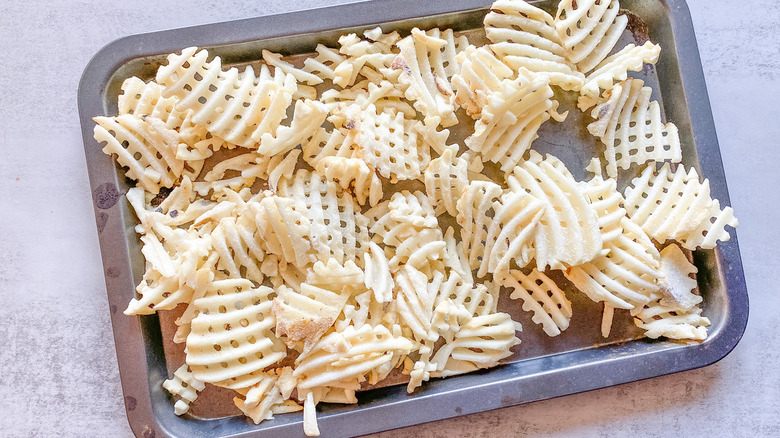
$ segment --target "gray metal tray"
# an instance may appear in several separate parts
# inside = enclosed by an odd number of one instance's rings
[[[130,185],[110,157],[103,154],[92,136],[94,115],[115,114],[120,85],[129,75],[150,79],[167,54],[194,45],[206,48],[228,65],[243,65],[260,59],[263,48],[289,55],[312,52],[317,43],[333,45],[341,34],[380,25],[386,30],[408,31],[413,27],[450,27],[462,31],[479,28],[491,0],[459,0],[444,2],[422,2],[414,0],[381,0],[125,37],[106,46],[87,65],[79,87],[78,102],[119,366],[129,422],[136,435],[146,437],[237,436],[290,437],[303,435],[301,414],[282,415],[256,426],[241,416],[214,416],[205,404],[193,405],[192,414],[181,418],[174,415],[171,401],[160,385],[174,365],[164,347],[159,316],[128,317],[122,314],[145,267],[134,228],[135,217],[123,195]],[[736,234],[732,231],[732,240],[719,244],[716,250],[695,252],[699,289],[705,300],[704,313],[712,322],[706,341],[692,345],[642,339],[626,314],[617,312],[612,335],[606,341],[599,336],[600,307],[577,292],[568,294],[575,312],[568,330],[556,338],[549,339],[515,304],[502,299],[498,306],[523,324],[522,343],[503,366],[471,374],[428,382],[411,396],[399,385],[360,392],[358,405],[318,405],[318,420],[323,436],[359,435],[585,391],[705,366],[720,360],[734,348],[744,332],[748,315],[748,299]],[[659,64],[636,74],[654,88],[654,99],[660,100],[667,119],[678,125],[685,163],[710,180],[712,195],[724,205],[730,205],[716,134],[689,12],[683,0],[622,0],[622,6],[632,19],[624,39],[642,42],[648,38],[664,47]],[[574,110],[566,122],[580,127],[564,134],[558,125],[546,123],[533,148],[559,156],[569,165],[576,178],[583,178],[585,165],[595,149],[595,140],[584,131],[585,117]],[[551,11],[557,1],[531,2]]]

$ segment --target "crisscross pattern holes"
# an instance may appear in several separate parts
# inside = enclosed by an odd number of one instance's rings
[[[560,121],[566,115],[558,115],[555,111],[558,105],[557,101],[552,100],[553,92],[546,77],[534,74],[524,69],[522,69],[515,80],[503,80],[499,90],[488,97],[488,101],[475,125],[474,133],[465,140],[465,144],[470,149],[481,154],[484,159],[501,165],[501,171],[510,172],[522,159],[523,155],[537,137],[538,128],[553,115]]]
[[[562,0],[558,5],[558,9],[555,21],[555,28],[566,50],[567,58],[577,65],[578,70],[584,73],[588,73],[601,63],[609,55],[628,24],[628,17],[624,15],[619,15],[620,6],[618,0]]]
[[[547,204],[535,235],[534,242],[537,269],[544,269],[548,266],[554,269],[562,269],[565,265],[574,266],[592,260],[603,248],[596,214],[587,199],[577,188],[577,183],[560,160],[550,155],[543,159],[539,153],[531,151],[530,158],[521,165],[516,167],[513,173],[507,180],[511,191],[525,191]]]
[[[163,122],[155,118],[127,114],[116,117],[95,117],[94,138],[101,143],[106,142],[102,152],[115,156],[118,164],[127,169],[125,173],[129,178],[135,179],[144,190],[156,195],[162,187],[171,188],[184,172],[185,162],[176,158],[176,152],[179,142],[178,133],[166,127]]]
[[[532,321],[537,324],[541,325],[547,336],[555,337],[568,328],[572,313],[572,305],[561,288],[548,276],[543,272],[534,269],[527,276],[518,270],[512,270],[498,280],[501,285],[512,290],[510,298],[516,300],[522,300],[522,310],[533,312]]]
[[[730,237],[724,226],[736,227],[739,223],[734,216],[731,207],[720,208],[719,202],[710,198],[709,180],[705,179],[701,183],[695,169],[686,170],[681,164],[674,172],[667,162],[659,169],[655,166],[647,166],[639,177],[635,178],[625,190],[625,206],[629,216],[646,231],[649,236],[660,242],[673,239],[681,242],[683,247],[693,250],[699,247],[706,249],[714,248],[718,240],[727,241]]]
[[[596,121],[586,127],[590,133],[600,138],[606,149],[604,154],[607,164],[607,175],[613,178],[617,177],[617,168],[628,169],[633,163],[642,164],[650,160],[661,162],[668,160],[674,163],[680,162],[682,158],[680,142],[677,127],[672,123],[663,124],[658,101],[650,101],[651,88],[643,86],[644,82],[637,79],[629,79],[616,85],[609,91],[605,93],[601,103],[594,108],[591,115]]]
[[[544,11],[523,1],[513,0],[497,0],[484,20],[485,30],[488,38],[493,44],[488,46],[502,61],[516,71],[522,67],[549,77],[550,82],[566,90],[579,90],[584,80],[584,75],[576,70],[575,66],[567,59],[566,52],[556,31],[553,17]]]
[[[420,176],[430,160],[430,148],[420,140],[414,126],[422,122],[406,119],[403,113],[390,113],[384,112],[377,114],[375,107],[371,104],[366,111],[361,112],[357,135],[355,140],[362,152],[362,159],[379,171],[380,175],[393,181],[415,179]]]
[[[216,57],[207,63],[208,52],[192,47],[182,51],[180,55],[173,54],[168,56],[168,64],[159,68],[155,81],[165,87],[163,97],[174,96],[180,99],[175,108],[180,111],[193,110],[193,122],[205,126],[210,132],[238,145],[250,147],[259,142],[263,133],[275,133],[281,122],[286,116],[286,111],[297,88],[295,78],[278,70],[275,75],[271,74],[267,66],[263,66],[258,77],[250,66],[240,73],[235,67],[223,72],[220,58]]]
[[[212,293],[194,302],[199,314],[192,320],[190,333],[187,339],[187,355],[186,360],[196,379],[232,389],[245,388],[262,380],[262,370],[280,360],[286,356],[286,348],[271,330],[275,325],[275,320],[271,311],[273,290],[264,286],[254,289],[247,280],[216,280],[212,286]]]
[[[622,217],[620,224],[622,231],[618,238],[604,244],[605,254],[597,256],[593,261],[569,268],[564,273],[573,284],[595,302],[604,302],[615,308],[630,309],[643,306],[659,288],[658,279],[663,275],[660,271],[660,256],[652,241],[639,226],[626,217]]]

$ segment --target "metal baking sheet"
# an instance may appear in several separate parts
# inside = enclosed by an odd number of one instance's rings
[[[110,157],[103,154],[92,136],[92,116],[116,114],[120,84],[130,75],[150,79],[167,54],[194,45],[208,49],[211,55],[219,55],[227,66],[248,64],[260,60],[262,48],[290,55],[312,52],[318,43],[334,46],[339,35],[381,25],[383,29],[407,33],[413,28],[449,27],[477,36],[490,0],[460,0],[445,2],[422,2],[411,0],[388,0],[331,7],[125,37],[104,47],[86,67],[79,88],[78,103],[121,378],[129,422],[137,437],[234,436],[290,437],[303,435],[301,413],[280,415],[257,426],[230,409],[211,409],[206,401],[220,397],[219,393],[202,395],[185,417],[174,416],[171,399],[160,385],[181,362],[181,352],[164,341],[163,333],[169,329],[172,314],[131,317],[122,314],[144,272],[133,212],[123,195],[130,186]],[[523,325],[522,342],[503,366],[470,374],[427,382],[411,396],[403,384],[360,392],[358,405],[318,405],[318,422],[323,436],[359,435],[585,391],[709,365],[723,358],[734,348],[744,332],[748,314],[748,300],[736,233],[730,241],[719,243],[716,250],[694,252],[700,293],[704,296],[704,313],[712,322],[706,342],[689,344],[642,338],[625,312],[617,312],[612,335],[606,340],[599,335],[600,307],[578,292],[568,293],[575,311],[568,329],[557,338],[549,338],[503,293],[498,309],[510,312]],[[659,63],[631,76],[642,78],[654,89],[653,98],[660,101],[666,118],[678,125],[686,165],[696,167],[702,176],[710,179],[712,195],[724,205],[730,205],[716,134],[689,12],[683,0],[623,0],[621,6],[631,19],[622,43],[652,40],[664,48]],[[571,130],[554,123],[545,124],[532,148],[563,158],[576,178],[583,179],[585,166],[598,147],[584,129],[587,117],[574,109],[565,123]],[[552,12],[557,1],[531,2]],[[561,96],[572,108],[573,96]]]

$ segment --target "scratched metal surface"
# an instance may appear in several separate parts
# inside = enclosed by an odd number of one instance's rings
[[[689,346],[668,342],[640,340],[625,342],[639,335],[626,313],[618,313],[612,334],[606,341],[599,336],[600,307],[575,291],[568,294],[575,310],[569,329],[557,338],[548,338],[513,301],[502,298],[499,309],[510,313],[525,326],[521,344],[505,366],[493,370],[428,383],[413,396],[407,396],[403,387],[382,388],[362,393],[358,406],[323,406],[319,419],[323,432],[336,431],[359,434],[567,394],[705,365],[730,351],[740,334],[747,308],[743,301],[744,287],[737,244],[736,238],[716,251],[699,251],[695,256],[706,314],[712,321],[711,336],[704,344]],[[465,30],[478,27],[485,10],[430,16],[444,8],[430,5],[427,11],[404,12],[395,1],[385,3],[389,11],[360,9],[345,29],[343,16],[337,8],[318,14],[319,22],[291,37],[266,36],[287,29],[284,18],[265,22],[266,34],[259,33],[247,20],[232,27],[233,33],[220,33],[216,25],[148,36],[143,43],[127,48],[132,39],[119,41],[110,50],[127,55],[124,59],[98,54],[97,63],[86,70],[80,94],[80,105],[91,183],[96,192],[96,211],[111,306],[124,307],[144,269],[137,238],[132,230],[133,217],[123,199],[117,198],[128,186],[92,141],[90,115],[115,113],[116,94],[123,79],[131,75],[149,78],[164,58],[161,54],[194,44],[206,47],[232,65],[242,65],[257,60],[261,47],[289,54],[310,52],[317,42],[332,43],[344,31],[361,30],[390,16],[425,14],[427,18],[405,18],[383,25],[383,29],[442,26]],[[256,427],[232,415],[228,404],[223,410],[208,406],[205,394],[193,407],[193,415],[181,420],[173,415],[170,402],[158,385],[181,363],[180,355],[163,342],[161,333],[170,328],[170,316],[130,318],[118,314],[112,315],[124,388],[139,403],[128,413],[132,424],[176,436],[212,430],[215,436],[263,431],[270,436],[300,435],[300,415],[285,415]],[[648,36],[665,48],[657,69],[650,67],[636,74],[654,88],[654,98],[660,100],[668,118],[679,126],[687,165],[697,166],[713,183],[714,196],[728,203],[715,135],[698,117],[710,113],[696,70],[697,64],[686,58],[682,63],[676,55],[691,49],[690,26],[684,15],[676,16],[661,2],[623,2],[623,7],[635,15],[631,32],[626,32],[623,42],[643,42]],[[599,146],[584,130],[588,118],[574,109],[564,124],[546,123],[533,149],[563,158],[577,179],[585,178],[584,167]],[[480,7],[486,2],[464,1],[447,6],[453,10]],[[574,107],[572,95],[560,95],[565,109]],[[301,12],[289,22],[307,23]],[[701,152],[709,160],[698,161]]]

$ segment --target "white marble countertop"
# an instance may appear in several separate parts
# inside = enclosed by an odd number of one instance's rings
[[[225,1],[172,1],[104,2],[92,0],[65,0],[54,2],[2,1],[0,8],[0,206],[0,436],[131,436],[124,410],[76,105],[76,92],[81,72],[92,55],[109,41],[130,34],[303,9],[318,4],[315,0]],[[780,99],[780,10],[772,0],[689,0],[702,58],[734,210],[740,220],[739,236],[751,303],[750,320],[743,340],[725,360],[706,368],[640,382],[388,432],[376,436],[464,437],[471,436],[737,436],[780,436],[780,356],[775,332],[780,324],[780,310],[777,215],[780,202],[780,163],[778,103]]]

